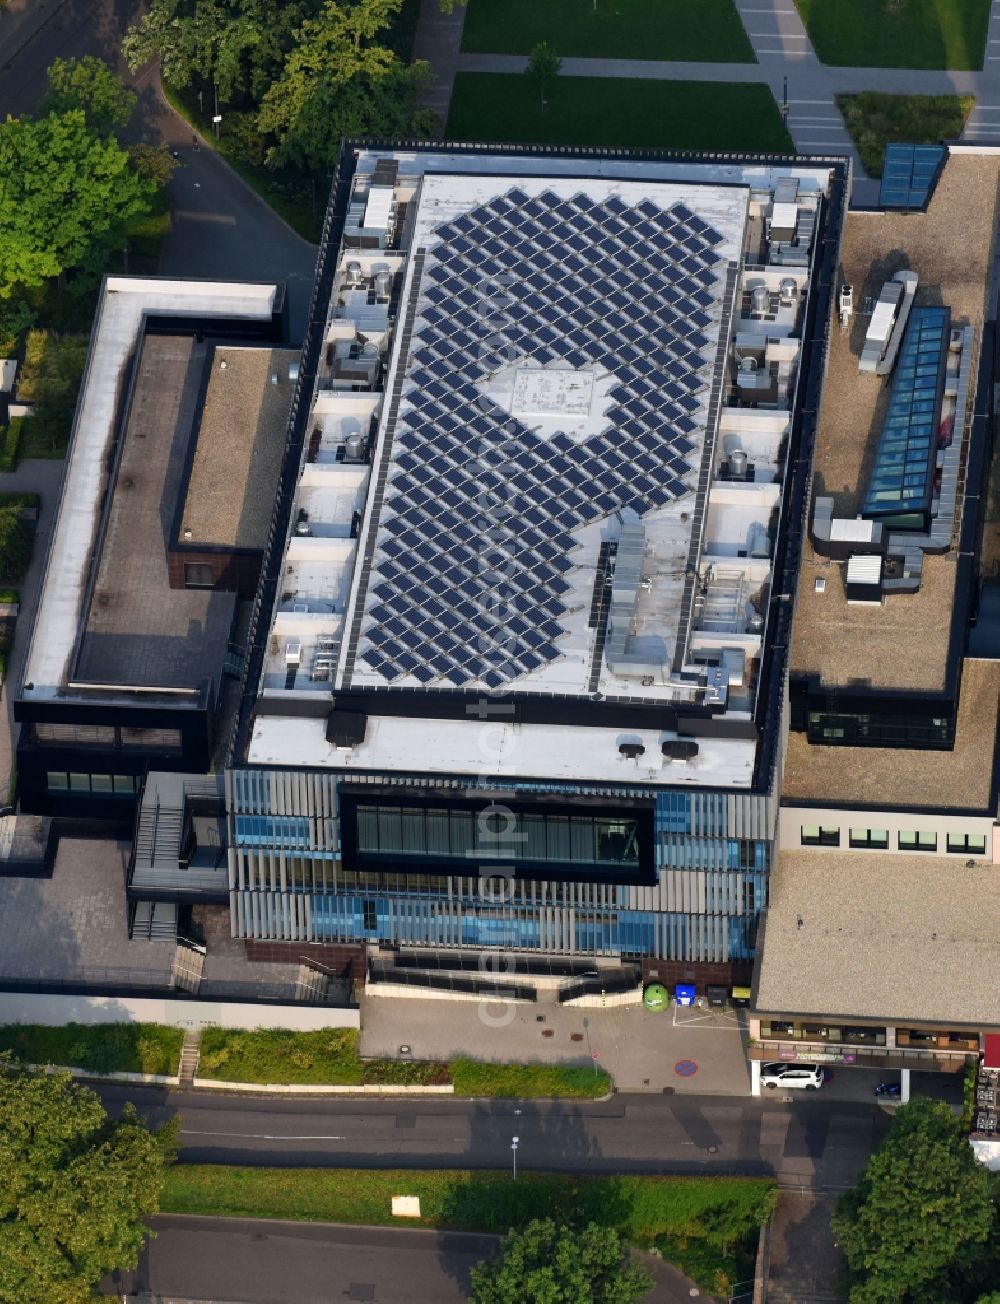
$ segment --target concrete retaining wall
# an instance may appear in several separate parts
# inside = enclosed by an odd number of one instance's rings
[[[179,1085],[179,1075],[164,1075],[127,1072],[100,1073],[63,1065],[48,1065],[28,1064],[24,1067],[36,1072],[52,1073],[65,1072],[74,1078],[89,1080],[175,1086]]]
[[[468,1002],[509,1003],[532,1005],[536,1002],[510,996],[493,996],[471,993],[411,986],[403,984],[385,983],[366,983],[365,994],[371,997],[391,997],[405,999],[464,1001]]]
[[[642,1001],[642,989],[638,988],[632,991],[606,994],[602,996],[600,993],[592,994],[569,1000],[561,1003],[564,1008],[609,1008],[640,1005]]]
[[[243,1029],[284,1028],[299,1031],[309,1031],[327,1028],[360,1028],[360,1011],[356,1008],[315,1006],[302,1003],[271,1005],[186,999],[170,997],[132,997],[73,995],[42,993],[0,992],[0,1024],[21,1023],[60,1026],[73,1022],[84,1024],[145,1022],[185,1028],[212,1026]]]

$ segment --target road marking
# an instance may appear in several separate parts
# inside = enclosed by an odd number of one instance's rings
[[[195,1129],[181,1128],[181,1135],[194,1135],[212,1137],[247,1139],[261,1139],[271,1141],[334,1141],[347,1140],[346,1136],[326,1135],[303,1135],[255,1134],[207,1131]]]

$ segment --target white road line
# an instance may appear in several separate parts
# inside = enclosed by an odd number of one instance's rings
[[[182,1128],[180,1135],[196,1135],[201,1136],[246,1139],[261,1139],[271,1141],[336,1141],[347,1140],[346,1136],[324,1135],[303,1135],[255,1134],[206,1131],[186,1128]]]
[[[816,122],[829,124],[833,124],[839,121],[839,115],[805,115],[789,114],[789,120],[797,122]]]
[[[820,99],[816,100],[810,99],[792,99],[788,102],[791,104],[810,104],[814,105],[819,104],[824,105],[828,105],[832,102],[828,99]]]

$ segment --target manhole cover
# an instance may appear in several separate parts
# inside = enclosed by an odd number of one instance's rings
[[[375,1288],[374,1284],[364,1283],[351,1283],[344,1293],[345,1298],[354,1301],[365,1302],[375,1300]]]

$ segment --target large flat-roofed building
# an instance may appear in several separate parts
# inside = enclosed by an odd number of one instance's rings
[[[976,1057],[983,1034],[1000,1026],[996,958],[1000,953],[997,727],[1000,696],[1000,641],[995,614],[997,537],[985,519],[997,472],[992,468],[997,291],[995,266],[999,159],[960,146],[950,149],[924,212],[850,212],[844,225],[843,278],[862,290],[855,303],[876,296],[882,279],[903,267],[920,278],[895,367],[881,376],[858,374],[865,324],[834,332],[816,442],[810,529],[800,578],[790,658],[790,719],[780,803],[778,860],[753,983],[751,1061],[794,1058],[899,1069],[959,1070]],[[852,569],[860,560],[880,565],[859,591]],[[947,319],[944,338],[925,339],[927,323]],[[907,362],[915,327],[922,356]],[[870,509],[895,503],[888,517]]]
[[[198,423],[205,392],[222,408],[227,359],[258,359],[257,370],[278,368],[263,407],[239,379],[227,415],[214,418],[224,433],[228,471],[226,515],[249,495],[266,520],[253,526],[259,568],[283,448],[292,389],[287,372],[294,355],[276,348],[285,335],[283,286],[114,277],[106,279],[96,315],[30,647],[13,709],[20,728],[17,757],[20,808],[28,812],[132,821],[137,791],[149,767],[204,772],[211,764],[226,673],[239,675],[239,646],[250,613],[235,584],[196,574],[173,580],[168,559],[180,502],[200,499],[192,518],[202,531],[215,527],[201,459],[218,459],[210,447],[223,435]],[[254,451],[241,460],[233,449],[243,444]]]
[[[257,941],[403,948],[418,957],[500,947],[512,953],[642,959],[664,979],[747,979],[759,911],[766,902],[787,637],[814,412],[818,397],[847,179],[845,163],[831,159],[679,158],[461,147],[345,150],[321,253],[314,335],[303,355],[304,390],[291,442],[302,454],[283,504],[288,529],[265,560],[240,744],[227,777],[233,933]]]

